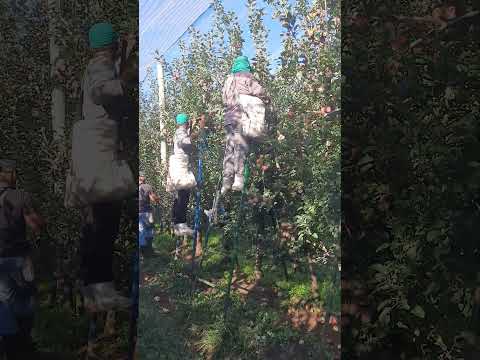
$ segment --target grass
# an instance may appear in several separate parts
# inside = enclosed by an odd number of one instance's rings
[[[307,299],[310,295],[308,277],[304,274],[293,274],[288,281],[284,280],[282,270],[265,259],[264,268],[264,277],[260,283],[261,287],[278,290],[281,294],[280,299],[285,301],[284,306],[261,303],[257,298],[243,297],[233,291],[228,319],[224,321],[223,315],[224,305],[224,293],[228,264],[223,261],[226,255],[221,238],[218,234],[212,234],[209,240],[208,253],[204,259],[200,276],[217,284],[215,290],[198,284],[195,296],[190,296],[191,284],[188,278],[179,274],[186,272],[181,261],[174,261],[172,253],[175,247],[175,240],[167,235],[159,235],[154,239],[155,256],[145,259],[141,266],[142,273],[148,276],[148,281],[142,285],[140,292],[140,311],[138,327],[138,344],[139,356],[143,359],[200,359],[271,359],[278,358],[278,353],[290,351],[300,344],[306,349],[305,358],[320,359],[329,359],[333,357],[315,333],[308,334],[295,329],[285,321],[286,308],[296,299]],[[253,261],[247,249],[240,252],[240,261],[242,278],[250,279],[254,277]],[[335,297],[339,292],[332,292],[332,288],[326,278],[321,288],[323,302],[328,303],[329,297]],[[161,310],[166,306],[170,309],[167,313]]]
[[[40,301],[36,312],[34,328],[32,334],[35,342],[41,351],[55,354],[63,359],[74,359],[78,358],[78,351],[86,345],[88,340],[88,320],[86,316],[76,314],[68,307],[59,305],[51,306],[45,301],[47,297],[46,291],[47,287],[40,283],[39,290],[39,297]],[[129,314],[117,314],[116,328],[117,332],[113,341],[100,341],[96,349],[96,353],[103,358],[108,359],[112,358],[121,359],[122,354],[126,354],[128,350],[128,328]],[[100,319],[98,330],[100,336],[103,327]]]
[[[54,308],[43,305],[40,306],[36,315],[36,321],[33,336],[40,349],[59,353],[68,354],[71,356],[87,342],[88,324],[86,318],[81,318],[74,315],[69,310],[62,308]]]

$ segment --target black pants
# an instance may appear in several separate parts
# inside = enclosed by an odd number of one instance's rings
[[[29,317],[17,317],[17,322],[19,329],[18,334],[12,335],[4,336],[3,341],[3,350],[6,356],[6,360],[27,360],[32,359],[33,353],[35,349],[31,333],[33,326],[34,319],[32,315]],[[2,354],[0,350],[0,357]]]
[[[190,196],[190,190],[179,190],[173,204],[172,217],[173,224],[186,223],[186,214]]]
[[[96,283],[113,281],[113,258],[114,242],[118,235],[121,215],[121,203],[107,203],[103,204],[97,204],[93,206],[93,223],[84,225],[81,244],[82,250],[82,267],[84,278],[83,278],[85,285]]]
[[[21,273],[20,268],[17,268],[12,265],[10,269],[6,269],[4,264],[4,268],[0,274],[0,301],[10,307],[18,327],[17,333],[12,335],[7,335],[3,337],[3,342],[0,346],[0,359],[2,359],[2,352],[5,353],[7,360],[14,360],[31,359],[36,358],[31,354],[34,350],[33,341],[31,334],[34,322],[34,301],[36,293],[36,287],[34,282],[26,282]],[[0,328],[2,328],[2,322],[4,319],[0,318]],[[17,281],[21,278],[21,282]]]

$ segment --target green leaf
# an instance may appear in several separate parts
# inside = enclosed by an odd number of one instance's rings
[[[408,326],[399,321],[398,323],[397,321],[397,327],[403,329],[407,329],[407,330],[409,329]]]
[[[383,301],[378,305],[377,310],[380,311],[384,308],[386,308],[384,307],[392,301],[389,299]]]
[[[410,259],[415,260],[417,255],[417,250],[416,245],[414,245],[410,247],[407,252],[407,255]]]
[[[436,230],[432,230],[427,233],[427,241],[430,242],[435,241],[437,237],[441,234],[440,231]]]
[[[388,324],[390,321],[390,313],[392,309],[391,307],[385,307],[382,311],[379,316],[379,321],[383,323],[384,324]]]
[[[443,351],[446,351],[447,349],[447,347],[442,338],[440,335],[438,335],[435,342],[437,346],[438,345]]]
[[[383,244],[376,249],[377,254],[378,253],[386,249],[390,248],[391,244],[390,243],[386,243],[384,244]]]
[[[423,308],[418,305],[417,305],[411,310],[412,314],[413,314],[418,317],[423,319],[424,317],[425,319],[425,310],[424,312]]]
[[[376,272],[384,274],[385,272],[386,274],[386,266],[385,266],[381,264],[375,264],[371,266],[371,269],[376,271]]]

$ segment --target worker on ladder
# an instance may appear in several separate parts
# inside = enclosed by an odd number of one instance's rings
[[[111,24],[102,22],[92,26],[89,31],[89,43],[92,54],[84,73],[81,98],[82,120],[77,122],[78,132],[73,132],[73,144],[78,143],[79,164],[86,152],[91,150],[93,154],[98,155],[97,163],[99,169],[125,164],[124,169],[131,173],[125,160],[119,162],[123,140],[119,134],[124,115],[123,105],[126,101],[127,88],[135,86],[132,69],[123,68],[119,70],[116,63],[120,45],[119,36],[114,30]],[[122,193],[112,185],[111,180],[98,170],[92,183],[99,184],[103,181],[110,185],[98,190],[93,186],[89,198],[84,200],[82,204],[73,207],[80,207],[83,217],[83,225],[81,241],[81,252],[84,286],[82,290],[86,307],[90,312],[107,311],[115,308],[128,309],[131,304],[130,299],[119,292],[114,285],[113,267],[114,243],[119,233],[123,201],[131,196],[130,191],[136,189],[134,177],[128,180],[129,187]],[[90,141],[94,133],[96,149],[82,149],[82,141]],[[107,148],[117,158],[113,163],[103,155]],[[75,171],[76,177],[80,178],[90,176],[88,171]],[[103,147],[98,149],[100,139]],[[82,124],[90,128],[81,128]]]
[[[248,103],[248,110],[243,99],[258,101],[260,100],[260,106],[268,102],[269,99],[264,89],[252,74],[252,70],[247,56],[238,56],[234,62],[231,71],[225,82],[222,95],[225,108],[225,116],[224,114],[226,138],[225,152],[223,164],[223,182],[221,192],[223,194],[230,190],[237,191],[242,191],[244,180],[243,176],[244,170],[244,165],[249,149],[249,145],[251,141],[264,136],[264,115],[265,109],[263,105],[263,119],[260,116],[261,128],[258,134],[250,129],[251,123],[245,123],[244,118],[249,118],[247,111],[252,107]],[[254,121],[253,116],[250,121]]]
[[[265,105],[270,103],[270,99],[261,84],[254,78],[249,60],[246,56],[240,56],[235,59],[230,72],[223,86],[222,96],[225,108],[224,123],[226,136],[223,166],[223,179],[220,193],[216,194],[211,210],[205,210],[206,215],[215,222],[220,195],[225,195],[229,190],[238,191],[244,191],[244,169],[251,142],[261,142],[266,136]]]

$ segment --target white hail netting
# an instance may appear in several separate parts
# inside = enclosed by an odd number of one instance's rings
[[[139,0],[139,9],[140,57],[140,77],[145,72],[147,67],[151,66],[155,61],[155,55],[158,50],[158,55],[163,55],[172,45],[176,43],[185,32],[211,5],[212,0]]]

